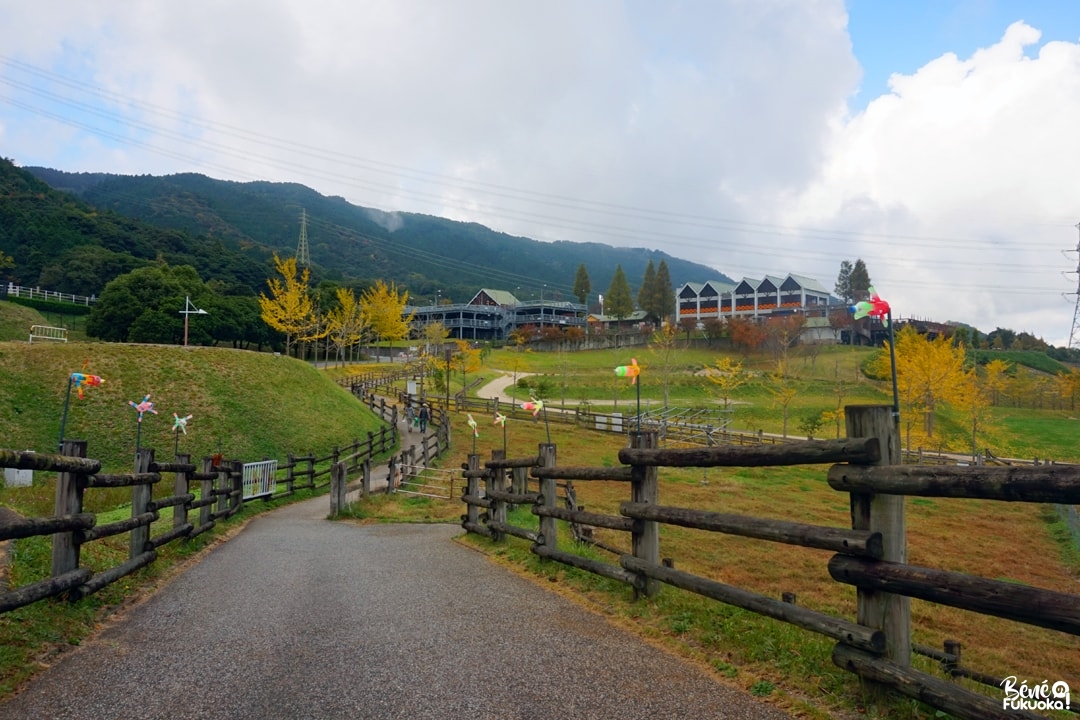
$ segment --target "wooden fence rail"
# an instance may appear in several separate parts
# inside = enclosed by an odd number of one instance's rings
[[[178,455],[174,462],[155,462],[153,449],[141,449],[137,454],[134,473],[102,474],[100,461],[87,458],[85,441],[65,440],[60,455],[0,449],[0,467],[57,472],[54,514],[46,518],[23,518],[8,512],[0,523],[0,541],[52,535],[52,566],[49,578],[0,593],[0,614],[46,598],[64,595],[74,601],[93,593],[155,561],[158,548],[177,540],[189,540],[215,527],[217,521],[235,515],[243,508],[242,462],[217,458],[203,458],[200,473],[187,455]],[[322,457],[288,455],[288,460],[277,467],[286,477],[273,479],[274,487],[285,488],[263,499],[284,497],[300,489],[318,489],[329,483],[316,483],[335,466],[370,469],[372,458],[383,456],[395,448],[399,437],[395,426],[388,425]],[[131,517],[100,525],[95,514],[83,511],[83,495],[98,488],[130,487],[132,491]],[[130,534],[128,560],[114,567],[96,573],[81,564],[81,549],[85,544],[124,534]],[[173,508],[173,527],[151,536],[151,531],[163,508]],[[152,498],[152,487],[163,482],[167,473],[173,474],[170,496]],[[425,452],[444,451],[437,443]]]
[[[462,499],[466,506],[463,528],[499,541],[510,535],[528,538],[536,555],[625,582],[639,595],[652,595],[664,583],[816,632],[837,640],[833,658],[835,665],[962,718],[1036,717],[1005,710],[1001,701],[910,667],[911,643],[909,598],[917,598],[1080,636],[1080,596],[908,564],[903,499],[904,495],[1073,505],[1080,502],[1080,467],[1049,465],[1030,467],[920,467],[899,465],[899,438],[888,406],[846,407],[848,439],[796,442],[778,446],[658,448],[655,433],[631,434],[631,447],[619,451],[620,468],[559,467],[554,446],[541,445],[539,457],[514,462],[498,457],[482,466],[474,454],[463,474],[468,484]],[[671,525],[832,551],[828,566],[832,579],[857,588],[856,619],[839,618],[675,569],[673,560],[660,561],[659,525]],[[657,473],[662,468],[793,465],[797,464],[832,464],[826,471],[830,488],[848,494],[853,513],[850,529],[660,505]],[[617,517],[556,506],[556,483],[560,480],[629,482],[630,500],[621,503]],[[617,565],[559,549],[556,520],[627,533],[631,552],[617,551]],[[916,652],[949,660],[948,677],[969,677],[985,683],[993,677],[959,665],[959,642],[948,641],[945,653],[915,645]],[[504,510],[510,503],[531,504],[540,530],[508,526]],[[529,475],[540,483],[537,493],[506,489],[505,469],[528,465]]]

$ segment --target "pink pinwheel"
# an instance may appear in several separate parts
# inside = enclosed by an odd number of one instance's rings
[[[141,423],[144,413],[158,414],[154,408],[154,404],[150,400],[150,396],[148,393],[141,402],[137,403],[129,400],[129,405],[137,411],[138,415],[138,422]]]
[[[531,411],[534,418],[536,418],[543,409],[544,405],[543,401],[535,398],[531,398],[530,401],[522,403],[520,407],[524,410]]]

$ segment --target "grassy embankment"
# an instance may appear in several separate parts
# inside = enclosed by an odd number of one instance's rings
[[[144,416],[141,446],[154,448],[158,459],[172,459],[175,439],[172,412],[193,415],[186,435],[180,434],[180,451],[199,458],[219,451],[234,459],[257,460],[268,457],[284,461],[287,452],[324,454],[380,426],[378,419],[331,379],[301,362],[271,355],[220,349],[75,343],[27,344],[24,339],[0,341],[0,447],[55,453],[68,376],[89,360],[86,372],[102,375],[106,384],[86,389],[83,401],[72,395],[66,435],[87,440],[90,456],[102,460],[106,472],[128,472],[132,467],[136,436],[136,412],[126,403],[150,393],[161,414]],[[42,601],[0,616],[0,696],[8,692],[65,648],[77,644],[93,632],[107,613],[148,588],[178,564],[243,523],[245,519],[286,501],[261,502],[247,505],[241,515],[189,543],[171,543],[159,549],[159,559],[153,565],[76,604]],[[49,537],[13,541],[7,554],[9,583],[15,588],[48,576],[51,556]],[[55,474],[36,471],[32,488],[0,488],[0,505],[31,517],[52,515]],[[82,550],[82,561],[97,572],[127,560],[128,536],[124,534],[87,544]],[[101,513],[99,522],[117,520],[131,512],[121,505],[130,502],[130,488],[87,490],[86,509]],[[0,303],[0,333],[38,321],[7,303]],[[171,516],[166,511],[151,533],[158,534],[171,526]],[[171,487],[154,488],[155,497],[173,494]],[[311,496],[302,491],[289,501]]]
[[[934,712],[903,699],[874,699],[853,676],[832,666],[831,640],[669,587],[652,599],[634,602],[628,588],[558,564],[537,561],[524,542],[512,538],[500,546],[472,536],[465,540],[524,573],[591,606],[616,623],[643,634],[711,668],[716,673],[805,717],[822,717],[853,711],[880,718],[934,718]],[[915,498],[908,500],[909,562],[1076,594],[1080,556],[1052,509],[1028,504]],[[661,556],[674,558],[678,568],[774,597],[793,591],[802,605],[847,618],[855,617],[855,589],[831,581],[826,568],[829,553],[665,526],[661,532]],[[825,466],[804,468],[661,470],[660,503],[850,528],[848,497],[827,487]],[[1070,678],[1080,676],[1080,650],[1074,637],[919,601],[912,601],[914,641],[940,649],[947,638],[963,642],[965,665],[1003,676]],[[636,391],[624,378],[614,382],[612,368],[635,354],[643,366],[642,406],[662,404],[662,389],[648,349],[564,355],[495,351],[476,374],[490,378],[500,371],[547,374],[553,402],[561,401],[561,382],[565,379],[567,405],[589,398],[594,407],[613,404],[616,392],[620,409],[631,413]],[[890,403],[888,388],[862,379],[858,369],[869,351],[835,347],[811,362],[798,359],[789,366],[799,377],[798,407],[807,410],[836,406],[837,377],[844,378],[843,403]],[[1000,454],[1036,450],[1041,456],[1077,461],[1072,418],[1061,412],[1008,409],[993,436]],[[624,437],[577,430],[551,423],[561,465],[616,465]],[[735,428],[779,432],[783,422],[760,378],[771,363],[768,359],[748,362],[758,377],[736,393]],[[671,405],[717,404],[716,395],[696,371],[715,360],[716,352],[682,352],[670,379]],[[619,502],[629,499],[624,483],[576,483],[579,502],[591,511],[616,514]],[[543,422],[508,422],[507,456],[531,455],[546,438]],[[474,448],[463,413],[454,416],[455,448],[443,466],[457,468]],[[407,518],[410,509],[397,497],[377,500],[358,510],[367,517]],[[501,430],[482,420],[475,448],[482,460],[504,445]],[[617,559],[602,551],[572,546],[566,526],[559,529],[565,548],[615,563]],[[613,531],[597,530],[598,539],[628,552],[628,539]],[[514,523],[535,527],[536,519],[526,509],[518,511]],[[917,656],[915,666],[940,676],[936,663]],[[462,513],[459,503],[445,503],[447,517]],[[1042,430],[1039,439],[1025,436],[1035,426]],[[426,514],[437,501],[423,500]]]

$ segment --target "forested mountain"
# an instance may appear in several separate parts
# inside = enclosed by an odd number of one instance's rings
[[[192,265],[204,281],[214,280],[223,294],[250,294],[264,286],[271,267],[268,249],[253,245],[242,253],[239,243],[226,243],[223,238],[155,226],[114,212],[102,211],[70,194],[58,191],[6,160],[0,159],[0,253],[13,257],[15,266],[3,272],[6,278],[20,284],[86,295],[99,295],[108,281],[136,268],[162,261],[174,266]]]
[[[150,246],[167,241],[185,246],[189,253],[211,246],[254,262],[262,278],[251,286],[260,290],[268,273],[266,259],[272,250],[290,256],[297,248],[302,210],[307,216],[307,233],[315,280],[329,279],[348,284],[367,285],[377,279],[393,281],[416,298],[434,298],[436,291],[458,302],[468,301],[480,286],[516,290],[527,299],[546,286],[549,297],[570,298],[576,268],[584,263],[592,281],[593,293],[606,291],[616,265],[621,265],[634,289],[639,286],[649,261],[665,260],[675,287],[686,281],[725,280],[725,276],[711,268],[645,249],[617,248],[597,243],[543,242],[504,234],[476,224],[411,213],[390,213],[353,205],[338,197],[327,197],[299,184],[259,182],[240,183],[216,180],[195,173],[158,177],[64,172],[41,168],[27,168],[36,178],[89,204],[75,203],[68,194],[58,196],[70,206],[100,208],[103,217],[135,219],[143,228],[154,226]],[[36,285],[45,262],[29,263],[21,279]],[[0,250],[13,254],[11,247],[27,247],[25,240],[0,237]],[[21,268],[29,253],[15,257]],[[22,171],[7,167],[3,176]]]

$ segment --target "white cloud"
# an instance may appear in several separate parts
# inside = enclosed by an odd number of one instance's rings
[[[1080,46],[1061,42],[1044,45],[1032,59],[1023,50],[1039,40],[1038,31],[1020,22],[1008,27],[1000,42],[965,59],[949,54],[931,61],[911,76],[894,75],[890,81],[891,93],[872,101],[864,112],[840,121],[819,180],[808,187],[784,218],[792,225],[836,227],[863,233],[847,251],[865,257],[872,276],[900,314],[970,322],[987,331],[999,326],[1032,331],[1060,344],[1066,343],[1073,310],[1060,295],[1076,287],[1060,273],[1077,263],[1063,258],[1059,250],[1075,246],[1076,238],[1070,219],[1076,203],[1074,159],[1080,151],[1080,137],[1073,131],[1080,117]]]
[[[364,3],[290,0],[118,4],[96,0],[9,4],[0,9],[0,42],[6,56],[115,95],[88,94],[0,61],[0,83],[16,79],[119,115],[110,119],[0,84],[0,153],[21,162],[71,170],[155,173],[196,171],[220,178],[292,181],[381,210],[424,212],[477,221],[514,234],[656,248],[705,263],[734,276],[799,272],[832,285],[841,260],[861,257],[898,313],[1028,329],[1064,343],[1072,310],[1059,296],[1069,285],[1058,249],[1072,245],[1069,216],[1080,98],[1077,44],[1048,43],[1033,58],[1024,55],[1038,34],[1026,25],[1011,26],[1001,42],[966,59],[943,55],[910,76],[893,76],[891,92],[849,117],[846,102],[860,81],[842,0],[639,2],[372,0]],[[1017,285],[1044,289],[1043,295],[1014,295]],[[50,119],[42,110],[66,117],[67,125]]]

